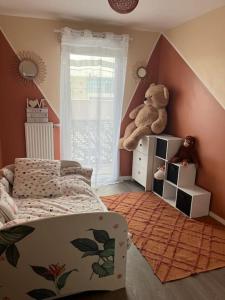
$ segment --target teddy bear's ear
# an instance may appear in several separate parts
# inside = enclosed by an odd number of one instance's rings
[[[151,83],[150,86],[151,87],[155,86],[156,84],[155,83]]]
[[[164,92],[164,95],[165,99],[169,99],[169,92],[167,88],[165,87],[163,88]]]

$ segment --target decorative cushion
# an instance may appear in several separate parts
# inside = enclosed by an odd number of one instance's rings
[[[65,169],[63,168],[72,167],[81,167],[81,164],[80,163],[76,161],[66,160],[61,160],[61,170]]]
[[[3,227],[4,223],[0,221],[0,229]]]
[[[4,216],[3,218],[3,214],[2,216],[0,212],[0,228],[4,225],[5,221]]]
[[[91,168],[75,167],[67,167],[61,170],[61,172],[62,176],[74,174],[81,175],[87,179],[89,179],[90,181],[93,171],[93,169]]]
[[[19,158],[15,160],[15,175],[13,189],[13,197],[19,198],[21,197],[25,198],[30,197],[51,197],[61,195],[61,191],[60,186],[58,179],[60,175],[60,161],[52,160],[33,159],[23,158]]]
[[[13,185],[14,179],[14,166],[13,164],[11,165],[5,166],[5,167],[1,169],[2,174],[8,181],[11,185]]]
[[[3,176],[0,180],[0,183],[4,188],[7,193],[10,193],[10,188],[9,181],[4,177]]]
[[[15,219],[18,209],[16,204],[12,197],[6,192],[4,186],[2,185],[0,185],[0,213],[1,217],[0,221],[2,222],[3,217],[6,223],[7,222],[12,220]]]

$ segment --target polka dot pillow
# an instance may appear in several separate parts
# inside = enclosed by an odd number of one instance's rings
[[[58,178],[59,178],[60,174],[60,161],[52,160],[33,159],[23,158],[19,158],[15,160],[15,169],[13,191],[13,197],[20,198],[35,197],[33,198],[44,197],[52,197],[56,196],[61,195],[61,190]]]

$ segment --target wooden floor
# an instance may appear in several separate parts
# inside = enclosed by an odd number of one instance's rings
[[[121,290],[114,292],[97,292],[85,293],[78,295],[68,297],[63,299],[72,300],[88,300],[92,299],[101,300],[171,300],[225,300],[225,268],[211,271],[172,282],[162,284],[153,273],[151,268],[136,248],[134,245],[128,250],[127,275],[126,289]],[[126,182],[102,187],[97,190],[98,195],[109,195],[126,192],[143,191],[142,187],[135,183],[126,181]]]

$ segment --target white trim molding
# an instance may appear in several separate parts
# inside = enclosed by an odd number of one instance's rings
[[[211,217],[220,223],[224,225],[225,225],[225,219],[224,219],[211,211],[209,213],[210,218]]]

